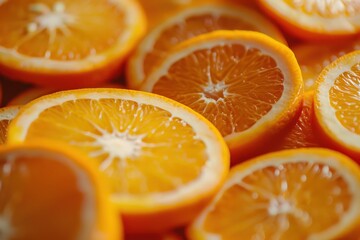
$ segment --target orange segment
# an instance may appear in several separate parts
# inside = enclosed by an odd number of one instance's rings
[[[116,89],[84,89],[61,92],[45,96],[31,102],[23,107],[17,118],[13,120],[9,127],[9,142],[31,142],[38,138],[51,139],[63,142],[71,145],[90,156],[104,174],[112,191],[111,200],[123,214],[126,230],[130,232],[142,232],[159,231],[187,223],[199,210],[218,188],[227,174],[229,162],[229,155],[227,147],[220,134],[211,123],[188,108],[172,100],[148,93]]]
[[[204,116],[214,124],[225,138],[233,156],[243,154],[248,150],[256,150],[261,141],[264,141],[270,132],[275,133],[292,119],[295,112],[299,111],[302,88],[302,81],[299,67],[293,54],[286,46],[261,33],[242,31],[218,31],[212,33],[201,35],[186,42],[169,53],[167,57],[156,68],[146,80],[142,89],[174,99],[190,107]]]
[[[58,148],[41,141],[34,144],[11,146],[5,146],[0,149],[0,180],[1,184],[0,195],[0,216],[1,222],[0,227],[1,239],[24,239],[29,240],[46,239],[61,240],[68,239],[91,240],[105,239],[109,240],[122,239],[119,230],[119,223],[107,200],[107,195],[95,169],[84,163],[86,157],[74,153],[65,147]]]
[[[147,35],[136,49],[129,61],[127,72],[128,76],[127,81],[129,87],[137,89],[142,83],[153,69],[155,65],[165,57],[169,50],[179,43],[201,34],[217,30],[234,30],[239,29],[257,31],[262,32],[280,41],[285,42],[284,38],[277,28],[273,25],[265,18],[255,11],[244,7],[220,4],[208,4],[206,5],[201,5],[179,12],[175,15],[169,18],[153,29]]]
[[[322,144],[317,134],[315,123],[315,116],[313,104],[313,100],[314,96],[313,92],[308,92],[304,94],[303,101],[302,109],[300,115],[293,124],[289,125],[286,129],[283,130],[284,134],[279,136],[276,141],[271,144],[273,145],[271,148],[272,151],[277,150],[298,148],[311,147],[321,147]]]
[[[342,41],[338,43],[329,44],[323,43],[319,44],[313,43],[304,43],[296,46],[292,49],[298,61],[301,68],[302,73],[304,82],[305,91],[313,91],[315,86],[316,79],[317,79],[321,72],[326,66],[339,57],[343,55],[352,51],[360,49],[360,43],[359,39],[354,41]]]
[[[354,35],[360,32],[360,6],[358,1],[346,1],[342,0],[336,1],[312,0],[256,0],[262,8],[288,32],[301,39],[316,40],[333,39],[333,40]]]
[[[360,51],[356,51],[343,56],[336,60],[323,70],[318,79],[315,96],[315,108],[316,118],[327,139],[338,149],[352,155],[358,159],[360,151],[360,104],[359,97],[360,75]]]
[[[4,144],[6,142],[8,130],[8,126],[13,118],[15,117],[20,109],[20,106],[11,106],[13,107],[8,107],[0,108],[0,144]]]
[[[226,182],[213,200],[194,221],[189,230],[190,240],[205,239],[212,239],[225,240],[236,239],[240,236],[244,239],[292,239],[296,240],[309,239],[338,239],[352,231],[360,224],[360,168],[349,158],[339,153],[327,149],[313,148],[281,151],[265,155],[248,161],[233,168]]]
[[[50,86],[64,87],[87,86],[106,81],[113,77],[118,70],[124,57],[131,49],[144,31],[144,22],[142,13],[137,3],[131,0],[126,1],[120,0],[98,0],[90,2],[83,0],[64,0],[60,1],[48,0],[31,1],[27,0],[14,0],[0,3],[0,25],[3,26],[0,30],[0,72],[13,79]],[[90,75],[88,79],[80,79]]]

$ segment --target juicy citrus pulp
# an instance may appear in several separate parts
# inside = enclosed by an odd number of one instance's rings
[[[24,0],[13,0],[0,3],[0,25],[4,27],[0,28],[0,72],[14,79],[51,86],[58,86],[74,87],[86,84],[91,85],[111,79],[118,69],[123,58],[131,49],[144,30],[144,22],[142,13],[137,3],[131,0],[98,0],[90,2],[83,0],[72,1],[68,0],[57,1],[51,0],[40,0],[36,1]],[[80,79],[86,76],[88,79]]]
[[[360,5],[358,0],[352,1],[347,1],[341,0],[335,1],[313,0],[258,0],[259,5],[290,33],[299,38],[313,40],[334,39],[338,39],[344,36],[349,36],[357,34],[360,30],[360,14]]]
[[[199,215],[190,228],[190,239],[216,239],[223,240],[236,239],[240,236],[245,239],[337,239],[356,228],[360,222],[360,168],[349,158],[339,153],[325,149],[310,148],[304,149],[288,150],[267,154],[234,167],[231,171],[227,180],[210,205]]]
[[[268,21],[258,13],[251,9],[244,7],[221,4],[208,4],[201,5],[182,11],[171,17],[151,30],[136,49],[129,61],[127,72],[128,72],[128,84],[130,88],[139,88],[142,83],[154,68],[158,62],[162,60],[171,48],[184,41],[202,34],[217,30],[249,30],[262,32],[282,42],[286,42],[280,31]]]
[[[171,100],[151,94],[126,90],[104,89],[84,89],[56,93],[42,97],[25,106],[9,126],[9,142],[32,141],[37,138],[52,139],[70,144],[90,156],[106,176],[112,191],[111,199],[124,214],[126,224],[126,216],[159,214],[182,209],[176,219],[162,223],[161,220],[138,226],[138,229],[145,228],[155,225],[154,230],[158,227],[167,227],[167,224],[184,224],[193,213],[185,209],[204,201],[219,187],[228,170],[229,159],[227,147],[218,131],[207,121],[199,115],[182,105]]]
[[[323,70],[318,79],[315,92],[315,108],[316,118],[321,128],[329,140],[333,141],[338,146],[340,150],[348,151],[350,154],[355,152],[357,156],[360,151],[360,102],[357,96],[359,95],[360,77],[360,51],[356,51],[343,56],[336,60]]]
[[[102,239],[113,240],[122,238],[118,230],[120,224],[116,215],[110,207],[104,186],[100,184],[97,171],[84,163],[84,156],[75,154],[65,147],[56,148],[47,143],[39,141],[35,144],[0,147],[0,181],[1,185],[0,192],[0,239],[25,239],[29,240],[42,239],[48,239],[61,240],[66,239],[95,240]]]
[[[302,80],[300,70],[293,53],[284,45],[261,33],[246,31],[215,31],[215,32],[202,35],[183,43],[172,51],[168,55],[156,68],[145,81],[142,87],[143,90],[166,96],[186,105],[200,113],[212,122],[226,139],[231,151],[236,152],[241,148],[246,149],[249,144],[254,146],[270,132],[275,132],[289,121],[300,107],[302,88]]]

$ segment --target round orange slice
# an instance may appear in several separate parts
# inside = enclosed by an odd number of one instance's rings
[[[24,106],[9,127],[8,142],[30,142],[37,138],[41,138],[59,141],[73,146],[90,156],[105,176],[112,191],[111,200],[122,214],[127,233],[136,232],[157,232],[187,223],[198,213],[201,208],[213,195],[223,182],[229,167],[229,154],[227,146],[217,129],[203,117],[187,107],[167,98],[144,92],[116,89],[82,89],[55,93],[41,97]]]
[[[188,232],[191,240],[210,239],[222,240],[245,239],[267,239],[292,240],[315,239],[320,240],[339,239],[351,232],[359,226],[360,220],[360,167],[349,158],[337,152],[325,149],[315,148],[311,149],[304,149],[286,150],[265,155],[248,161],[233,168],[225,183],[213,200],[194,221]]]
[[[8,128],[8,126],[12,120],[17,114],[19,112],[20,106],[10,106],[12,107],[8,107],[0,108],[0,145],[5,143],[7,138]]]
[[[263,34],[249,31],[215,31],[215,32],[202,35],[185,42],[171,51],[163,61],[156,67],[143,84],[142,89],[174,99],[190,107],[204,116],[214,124],[225,138],[234,159],[244,159],[259,152],[259,146],[268,142],[270,136],[276,133],[290,122],[301,108],[302,79],[300,69],[292,52],[289,48],[275,40]]]
[[[0,147],[0,181],[1,185],[0,192],[0,238],[5,240],[9,239],[25,239],[29,240],[42,239],[62,240],[67,239],[90,240],[115,240],[122,239],[122,235],[119,231],[120,221],[108,201],[108,193],[95,167],[90,165],[85,157],[64,146],[55,147],[47,141],[33,141],[35,143]]]
[[[179,12],[175,15],[169,18],[151,30],[136,49],[130,58],[127,67],[127,83],[130,88],[138,89],[144,80],[148,77],[149,73],[153,70],[155,65],[164,58],[168,51],[176,45],[195,36],[217,30],[249,30],[262,32],[282,42],[286,42],[284,38],[277,28],[273,25],[264,17],[254,10],[245,7],[219,4],[214,4],[199,5]]]
[[[360,102],[359,98],[360,80],[360,51],[355,51],[337,59],[322,71],[317,81],[315,96],[315,111],[318,124],[329,144],[333,147],[339,150],[354,156],[358,160],[360,160]]]
[[[313,91],[315,87],[316,80],[324,68],[339,57],[344,55],[352,51],[360,49],[360,39],[355,41],[342,41],[335,43],[325,44],[327,43],[303,43],[296,46],[292,49],[297,59],[301,69],[304,83],[304,87],[305,91]]]
[[[313,0],[257,0],[260,6],[289,33],[299,38],[311,40],[337,39],[340,37],[346,37],[354,35],[360,32],[360,5],[358,0],[352,1],[345,1],[339,0],[335,1]]]
[[[59,1],[45,0],[32,1],[28,0],[13,0],[11,1],[0,1],[0,50],[0,72],[12,79],[54,87],[69,88],[84,86],[91,86],[111,80],[119,71],[125,57],[143,34],[145,24],[143,11],[134,0],[95,0],[90,3],[83,0],[63,0]]]

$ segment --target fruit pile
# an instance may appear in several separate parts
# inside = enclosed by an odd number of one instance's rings
[[[202,240],[283,240],[323,239],[360,240],[360,50],[360,1],[354,0],[142,0],[0,0],[0,70],[2,106],[0,112],[0,240],[7,240]]]

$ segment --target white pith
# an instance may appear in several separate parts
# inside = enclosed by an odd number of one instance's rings
[[[316,32],[324,32],[329,34],[333,33],[353,33],[357,32],[360,26],[360,16],[359,12],[360,8],[357,8],[355,12],[354,10],[351,15],[347,16],[344,14],[339,14],[339,16],[333,17],[324,17],[317,14],[305,14],[297,8],[290,6],[286,1],[268,0],[262,0],[260,1],[270,9],[289,21],[293,24],[302,27],[306,26],[306,28]],[[329,10],[325,6],[331,6],[331,9],[337,13],[341,13],[345,11],[340,9],[343,5],[338,3],[342,0],[331,1],[315,0],[297,0],[297,5],[306,5],[309,11],[313,9],[325,12]],[[358,6],[360,2],[356,0]]]
[[[318,120],[322,123],[326,130],[328,132],[335,136],[335,141],[341,142],[342,145],[346,145],[347,147],[357,149],[357,151],[360,151],[360,135],[357,134],[349,130],[342,125],[336,116],[335,109],[331,106],[329,94],[330,89],[334,86],[334,83],[338,76],[345,72],[352,72],[351,67],[356,64],[360,62],[360,55],[358,54],[347,59],[345,63],[340,63],[344,57],[339,59],[328,67],[321,76],[323,78],[317,88],[316,92],[315,97],[318,101],[319,105],[315,109],[318,116]]]
[[[4,107],[0,113],[0,121],[5,120],[11,120],[16,116],[20,109],[20,107],[18,106],[15,106],[11,107]]]
[[[119,90],[115,91],[97,89],[95,93],[67,94],[37,102],[21,113],[12,123],[19,130],[19,134],[17,138],[8,140],[11,142],[21,142],[25,140],[28,129],[33,121],[36,120],[41,112],[56,105],[60,105],[65,102],[74,100],[87,99],[95,100],[106,99],[114,100],[119,99],[133,101],[139,104],[150,105],[163,109],[171,113],[173,118],[177,118],[181,119],[192,127],[195,133],[197,139],[201,139],[204,143],[206,147],[205,151],[208,158],[198,178],[177,189],[168,192],[160,193],[150,193],[145,196],[137,196],[129,194],[112,194],[111,199],[118,204],[126,205],[129,212],[135,212],[140,211],[139,206],[141,206],[142,211],[152,211],[156,205],[160,208],[167,208],[173,205],[185,202],[194,197],[194,193],[205,193],[211,191],[220,181],[220,177],[226,172],[227,166],[224,166],[224,159],[227,155],[226,148],[223,142],[218,140],[222,138],[217,131],[212,126],[205,123],[203,119],[199,119],[200,116],[191,112],[186,108],[179,104],[169,100],[165,101],[160,97],[155,97],[151,94],[146,94],[146,97],[139,93],[131,91]]]
[[[124,11],[124,24],[127,28],[116,41],[113,47],[100,53],[94,55],[92,54],[80,60],[69,60],[65,61],[49,59],[49,52],[45,53],[45,57],[34,57],[19,53],[15,47],[11,49],[0,46],[0,61],[6,65],[19,68],[30,71],[34,70],[44,72],[52,71],[69,72],[91,70],[96,67],[100,67],[107,64],[108,60],[116,58],[124,52],[124,45],[137,33],[133,32],[136,27],[139,16],[138,8],[133,1],[113,0],[108,0],[113,5]],[[25,30],[26,30],[28,34],[22,41],[26,41],[27,39],[32,37],[41,30],[47,29],[52,37],[49,39],[54,39],[56,42],[56,35],[55,30],[58,29],[66,33],[67,31],[67,25],[64,23],[70,24],[76,20],[75,16],[68,15],[66,12],[66,5],[59,1],[51,9],[47,7],[45,9],[41,3],[37,4],[33,4],[29,11],[39,12],[40,16],[29,22]]]
[[[145,79],[145,77],[143,65],[146,54],[152,51],[156,42],[161,34],[167,29],[180,24],[183,24],[185,19],[192,17],[211,14],[215,17],[226,16],[238,19],[250,25],[255,25],[259,31],[269,35],[275,38],[281,38],[281,33],[272,25],[269,22],[256,12],[250,9],[243,7],[238,7],[236,8],[228,6],[223,6],[207,4],[198,7],[190,8],[181,12],[159,25],[147,34],[147,36],[142,40],[130,62],[130,63],[134,69],[133,73],[135,77],[131,80],[136,82],[130,83],[138,88]]]
[[[265,115],[260,118],[253,126],[241,132],[235,132],[223,137],[229,142],[237,138],[240,134],[243,135],[250,134],[260,127],[273,122],[286,108],[293,95],[294,84],[292,75],[289,64],[277,51],[278,50],[259,41],[252,39],[245,39],[247,38],[232,40],[234,39],[229,39],[225,36],[206,40],[206,42],[202,41],[182,49],[176,53],[173,54],[165,60],[163,66],[150,74],[150,75],[144,83],[141,89],[152,93],[155,84],[162,76],[166,76],[170,67],[175,63],[196,51],[210,49],[217,46],[232,45],[240,45],[245,46],[246,49],[253,48],[261,50],[262,54],[270,56],[274,59],[282,73],[284,78],[283,89],[283,93],[279,100],[274,104],[272,105],[272,109]],[[208,101],[210,99],[204,99]]]

